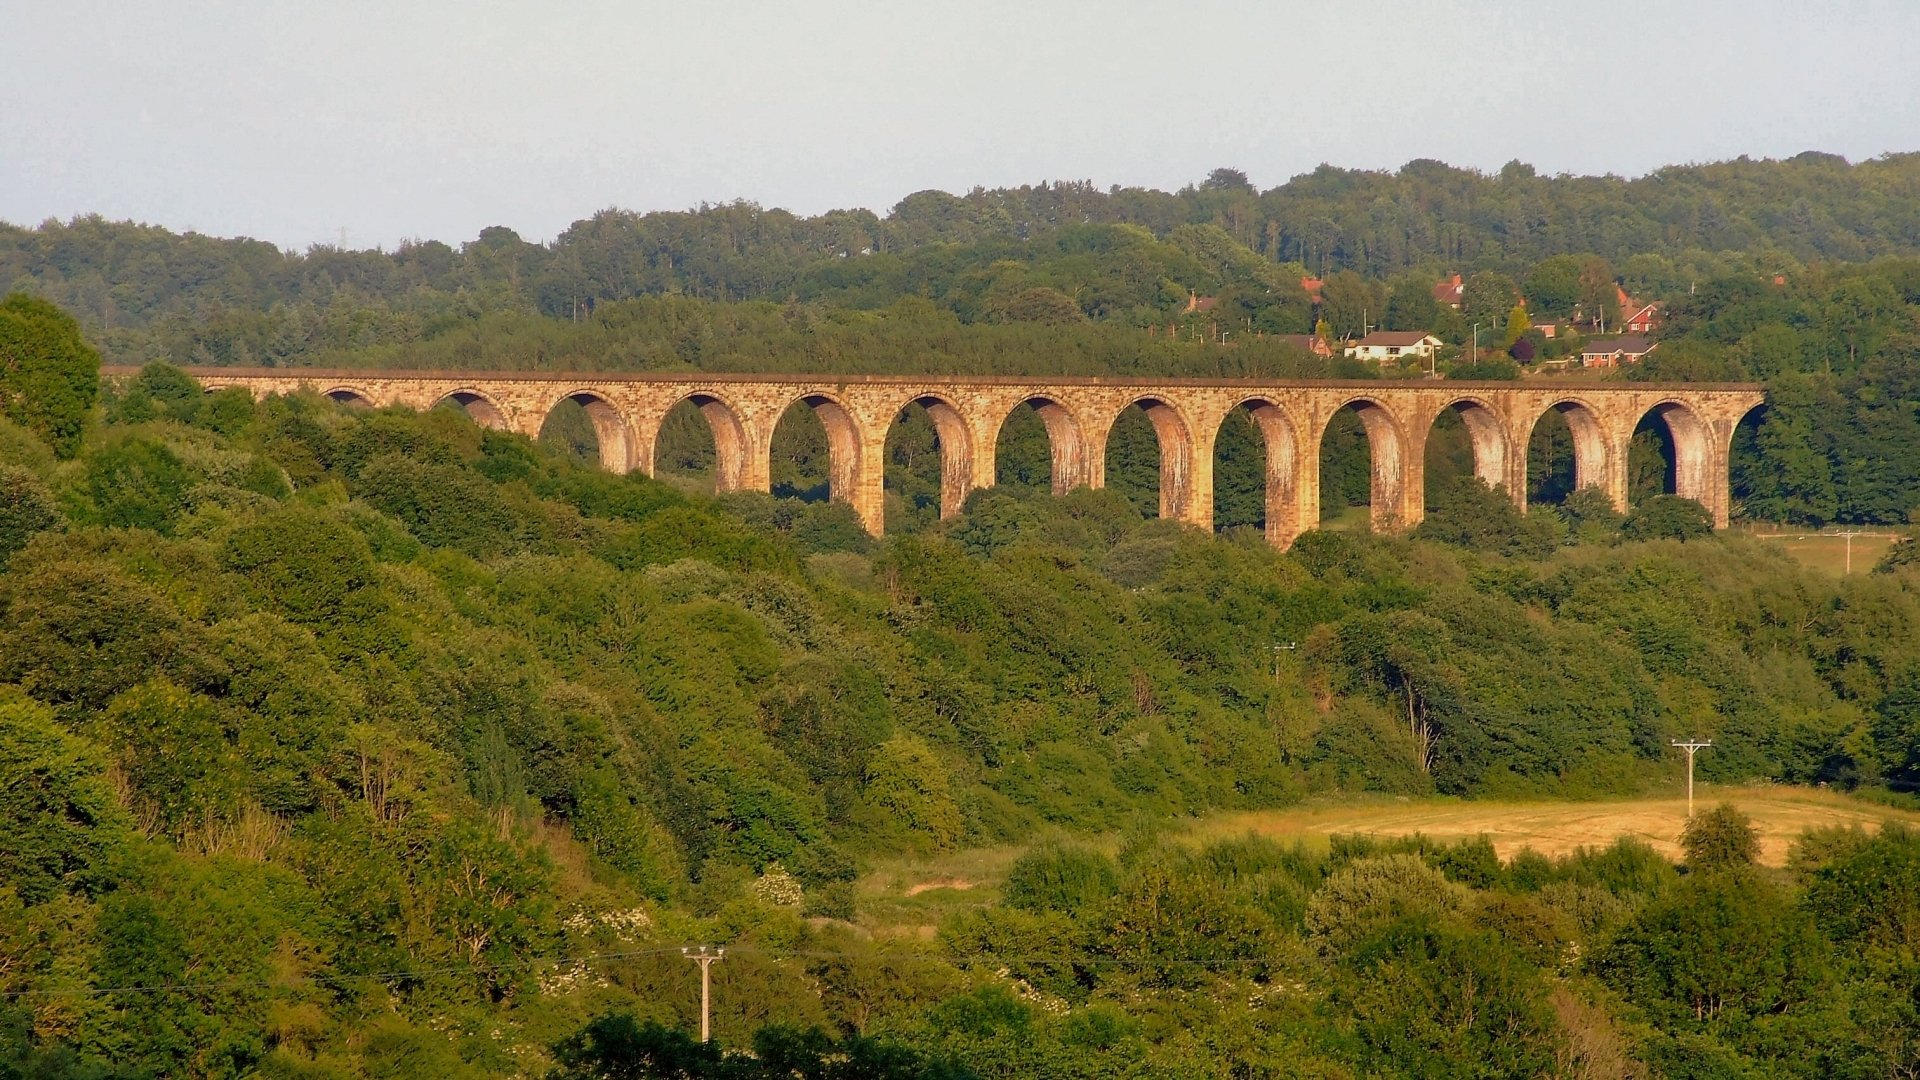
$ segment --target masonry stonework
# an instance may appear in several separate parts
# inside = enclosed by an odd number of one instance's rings
[[[1728,458],[1735,426],[1765,398],[1759,385],[1548,381],[1517,382],[1252,380],[659,374],[655,373],[505,373],[206,368],[190,371],[209,391],[242,386],[258,397],[311,390],[345,401],[424,410],[452,400],[483,426],[537,436],[549,414],[564,399],[581,403],[594,425],[604,467],[653,474],[655,444],[666,413],[683,400],[695,403],[713,430],[720,490],[769,490],[772,433],[783,414],[797,403],[814,409],[826,429],[831,455],[831,497],[849,503],[871,533],[883,532],[884,443],[891,424],[910,403],[926,407],[938,433],[942,456],[942,515],[956,514],[970,491],[994,484],[996,437],[1010,413],[1024,403],[1037,410],[1051,441],[1054,491],[1104,486],[1107,437],[1122,412],[1138,404],[1153,424],[1160,446],[1160,514],[1207,530],[1213,526],[1214,444],[1221,425],[1232,411],[1246,409],[1267,442],[1267,537],[1280,548],[1320,522],[1319,440],[1337,411],[1351,406],[1362,420],[1372,451],[1371,527],[1383,533],[1411,528],[1424,514],[1424,449],[1433,424],[1444,410],[1457,410],[1471,437],[1476,473],[1525,507],[1528,439],[1549,410],[1563,414],[1573,435],[1577,484],[1602,486],[1618,509],[1627,510],[1627,450],[1633,431],[1651,413],[1666,423],[1676,452],[1676,494],[1700,501],[1723,528],[1730,510]],[[133,369],[106,369],[109,376],[127,376]]]

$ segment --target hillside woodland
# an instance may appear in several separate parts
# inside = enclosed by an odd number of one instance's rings
[[[1456,419],[1430,441],[1426,522],[1404,538],[1342,530],[1367,495],[1368,444],[1356,423],[1336,420],[1322,444],[1328,522],[1280,554],[1262,540],[1258,432],[1238,420],[1220,435],[1217,535],[1154,520],[1157,449],[1144,416],[1116,428],[1105,490],[1047,494],[1045,432],[1018,413],[1001,433],[999,483],[937,519],[938,440],[911,410],[888,437],[888,538],[876,541],[825,495],[825,441],[803,408],[775,433],[774,494],[711,494],[711,439],[695,412],[672,420],[654,478],[600,471],[584,416],[559,409],[539,439],[483,430],[457,409],[360,411],[320,397],[203,393],[182,364],[1371,376],[1278,336],[1429,322],[1450,342],[1439,375],[1520,378],[1530,320],[1604,309],[1609,283],[1668,306],[1660,348],[1627,378],[1766,380],[1770,402],[1736,433],[1736,496],[1750,518],[1901,524],[1920,499],[1920,157],[1802,158],[1667,169],[1636,180],[1473,173],[1419,161],[1391,174],[1321,169],[1263,194],[1229,169],[1177,194],[1069,185],[909,197],[890,213],[801,217],[742,204],[667,214],[602,213],[544,245],[493,228],[469,245],[304,253],[96,219],[1,230],[0,535],[0,1077],[809,1077],[1905,1077],[1920,1066],[1920,833],[1811,833],[1782,868],[1755,866],[1753,832],[1731,809],[1696,817],[1678,865],[1631,839],[1553,859],[1476,842],[1189,840],[1182,822],[1320,798],[1587,798],[1676,788],[1675,737],[1712,737],[1704,780],[1821,784],[1907,805],[1920,785],[1920,541],[1898,543],[1873,573],[1834,578],[1753,539],[1710,533],[1699,504],[1674,497],[1665,429],[1635,436],[1631,514],[1574,485],[1564,425],[1534,432],[1531,513],[1475,480]],[[861,887],[879,866],[1007,849],[1012,869],[954,903],[905,908]],[[698,973],[681,949],[714,946],[714,1045],[698,1045]],[[1464,310],[1439,309],[1431,283],[1463,272]],[[145,368],[103,383],[100,357]]]
[[[1756,869],[1737,820],[1678,868],[1630,841],[1564,859],[1496,858],[1488,846],[1340,841],[1324,853],[1246,840],[1193,849],[1161,834],[1164,823],[1208,811],[1284,805],[1317,793],[1594,796],[1674,782],[1670,736],[1713,736],[1702,775],[1886,789],[1920,782],[1920,581],[1907,544],[1871,576],[1821,578],[1752,540],[1703,538],[1679,499],[1652,499],[1628,521],[1542,510],[1522,519],[1499,494],[1460,480],[1439,496],[1429,536],[1395,539],[1320,531],[1279,555],[1250,533],[1210,537],[1145,519],[1122,492],[980,493],[959,519],[874,543],[839,506],[760,496],[713,497],[584,465],[563,445],[481,430],[459,412],[357,412],[321,398],[206,394],[177,371],[159,367],[105,393],[65,459],[22,423],[0,433],[0,1046],[1,1076],[571,1076],[1892,1075],[1915,1060],[1920,838],[1901,831],[1809,837],[1788,873]],[[943,919],[932,938],[885,932],[857,902],[852,882],[872,860],[1006,842],[1030,845],[998,902]],[[724,945],[716,1034],[753,1059],[694,1047],[691,944]],[[1118,851],[1072,838],[1119,834]]]

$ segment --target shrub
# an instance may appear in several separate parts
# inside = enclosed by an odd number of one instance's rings
[[[1686,864],[1690,870],[1700,871],[1749,866],[1756,861],[1759,849],[1758,838],[1749,818],[1730,804],[1723,803],[1692,818],[1686,824],[1682,837]]]
[[[1011,906],[1033,911],[1078,911],[1112,897],[1117,887],[1117,872],[1112,860],[1099,852],[1085,846],[1055,842],[1039,845],[1023,854],[1013,863],[1004,891],[1005,902]]]
[[[53,304],[23,293],[13,293],[0,300],[0,414],[30,429],[62,458],[71,458],[78,452],[85,421],[98,395],[100,355],[85,341],[77,321]]]
[[[275,511],[234,529],[223,544],[221,556],[224,567],[245,577],[256,601],[295,621],[326,624],[339,620],[358,591],[374,583],[375,569],[371,551],[359,533],[331,514],[304,507],[291,507]]]
[[[1711,535],[1714,519],[1704,505],[1694,500],[1672,495],[1659,495],[1645,500],[1627,515],[1621,526],[1621,537],[1636,541],[1670,539],[1683,541]]]
[[[1308,902],[1304,926],[1327,953],[1343,954],[1364,937],[1388,923],[1410,915],[1450,915],[1460,910],[1468,893],[1415,855],[1402,853],[1357,860],[1331,875]]]
[[[4,568],[10,556],[25,546],[28,540],[37,533],[55,528],[61,523],[61,517],[51,495],[33,474],[13,466],[0,464],[0,568]]]
[[[134,436],[99,447],[87,456],[84,489],[90,522],[113,527],[143,528],[168,535],[186,505],[187,494],[195,479],[188,468],[165,444],[150,438]]]

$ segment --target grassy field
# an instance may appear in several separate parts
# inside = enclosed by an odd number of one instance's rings
[[[1282,810],[1219,815],[1188,823],[1173,835],[1197,844],[1251,833],[1323,847],[1335,833],[1401,836],[1417,833],[1449,840],[1486,835],[1504,859],[1524,847],[1550,855],[1562,855],[1580,846],[1603,846],[1622,836],[1635,836],[1677,860],[1687,801],[1682,797],[1604,801],[1515,803],[1442,799],[1378,799],[1313,802]],[[970,849],[924,859],[888,861],[863,877],[858,884],[860,922],[879,933],[932,934],[939,920],[956,911],[992,904],[1021,847]],[[1778,786],[1727,788],[1703,787],[1696,792],[1696,809],[1728,801],[1751,817],[1760,836],[1762,863],[1782,866],[1794,841],[1809,828],[1858,825],[1873,829],[1890,820],[1920,827],[1920,813],[1883,806],[1830,792]],[[1107,836],[1094,843],[1117,850],[1119,837]]]
[[[1231,815],[1205,820],[1191,830],[1196,839],[1205,840],[1249,833],[1322,842],[1334,832],[1398,836],[1419,833],[1448,840],[1486,835],[1504,859],[1526,846],[1547,855],[1563,855],[1580,846],[1603,846],[1624,835],[1642,839],[1671,858],[1680,857],[1679,838],[1687,814],[1685,797],[1610,801],[1514,803],[1450,800],[1412,800],[1355,804],[1310,805],[1286,810]],[[1920,815],[1823,791],[1779,786],[1724,788],[1702,786],[1696,793],[1696,809],[1728,801],[1752,818],[1761,840],[1761,862],[1782,866],[1793,842],[1805,831],[1819,827],[1861,825],[1872,829],[1890,819],[1920,826]]]
[[[1869,571],[1900,535],[1889,530],[1848,536],[1795,529],[1787,526],[1767,525],[1741,531],[1756,538],[1781,545],[1788,553],[1806,566],[1838,576],[1848,573],[1859,574]]]

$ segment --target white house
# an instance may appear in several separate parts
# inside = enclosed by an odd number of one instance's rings
[[[1422,331],[1376,331],[1347,346],[1346,353],[1349,357],[1379,363],[1414,358],[1424,361],[1430,359],[1442,342],[1432,334]]]

